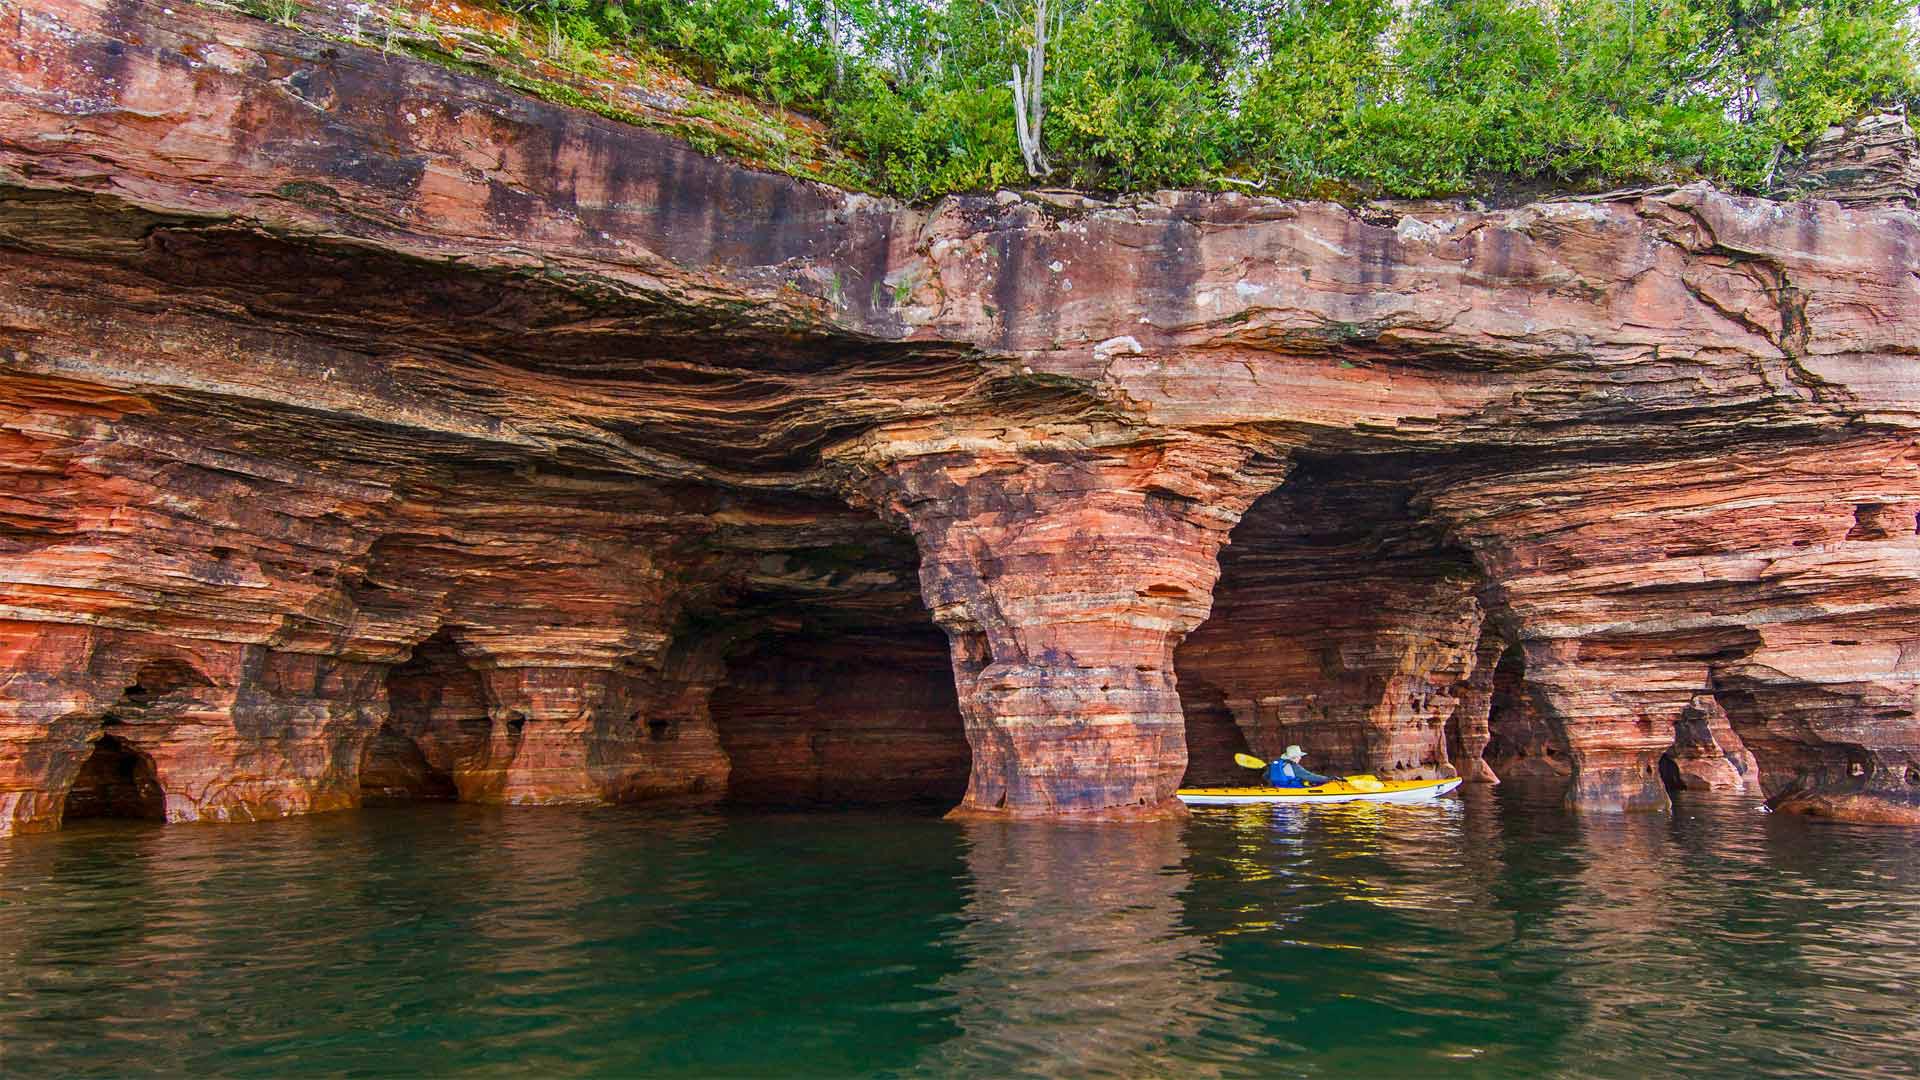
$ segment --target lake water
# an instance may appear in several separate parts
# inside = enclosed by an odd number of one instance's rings
[[[1204,810],[1182,827],[965,826],[907,813],[710,813],[661,818],[639,810],[393,808],[237,827],[86,823],[59,834],[0,841],[0,1072],[12,1076],[177,1073],[234,1075],[997,1076],[1888,1076],[1920,1073],[1920,834],[1756,814],[1751,799],[1690,799],[1670,815],[1572,816],[1548,798],[1485,790],[1430,806]]]

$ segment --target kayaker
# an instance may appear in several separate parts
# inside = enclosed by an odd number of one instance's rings
[[[1266,778],[1270,786],[1282,788],[1300,788],[1317,786],[1333,782],[1339,778],[1318,774],[1304,768],[1300,763],[1305,756],[1303,748],[1296,744],[1288,746],[1279,759],[1270,763],[1266,771]]]

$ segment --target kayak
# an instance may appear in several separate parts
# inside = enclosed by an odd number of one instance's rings
[[[1187,805],[1296,804],[1341,803],[1345,802],[1414,803],[1432,800],[1457,788],[1463,781],[1459,778],[1429,780],[1377,781],[1377,791],[1371,784],[1367,788],[1340,782],[1305,788],[1245,787],[1207,787],[1179,789],[1176,793],[1178,798]]]

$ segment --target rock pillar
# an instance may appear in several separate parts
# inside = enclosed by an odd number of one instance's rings
[[[1716,790],[1739,791],[1759,788],[1759,771],[1757,762],[1732,727],[1723,706],[1713,694],[1696,694],[1677,722],[1674,742],[1661,763],[1663,778],[1669,786],[1685,790]]]
[[[1608,655],[1608,646],[1582,640],[1550,639],[1525,643],[1526,679],[1552,724],[1562,731],[1573,760],[1569,804],[1585,810],[1661,810],[1670,804],[1659,770],[1660,758],[1674,742],[1678,718],[1706,678],[1704,666],[1658,653],[1663,643],[1633,643],[1633,652],[1613,646],[1618,655]]]
[[[1178,816],[1184,812],[1173,795],[1186,765],[1185,736],[1172,659],[1173,646],[1207,617],[1218,572],[1216,554],[1249,504],[1281,479],[1281,469],[1260,463],[1246,446],[1197,439],[1101,448],[1080,441],[1033,439],[1022,445],[916,446],[876,467],[870,485],[876,502],[911,526],[922,554],[921,581],[928,608],[949,636],[956,685],[972,753],[971,778],[958,815],[1102,820]]]
[[[714,643],[675,639],[674,630],[687,594],[658,554],[664,544],[619,515],[579,511],[545,513],[538,534],[513,523],[510,508],[480,504],[460,515],[433,513],[411,534],[398,534],[374,546],[370,579],[405,583],[407,591],[389,590],[390,603],[408,612],[435,612],[442,626],[417,642],[388,678],[394,717],[377,744],[389,764],[418,758],[434,783],[426,793],[473,802],[524,804],[594,804],[686,795],[719,796],[725,789],[728,766],[706,705],[724,670]]]
[[[595,804],[687,795],[717,797],[725,791],[728,767],[707,704],[723,669],[709,649],[685,648],[596,664],[529,663],[526,655],[510,655],[511,665],[458,633],[443,631],[415,648],[413,657],[387,678],[392,716],[370,748],[374,755],[365,766],[369,794],[389,798],[439,797],[471,802],[523,804]]]
[[[1499,783],[1499,778],[1484,757],[1491,740],[1490,718],[1496,693],[1495,682],[1499,661],[1507,646],[1497,627],[1483,620],[1480,639],[1476,646],[1471,668],[1456,690],[1454,710],[1446,726],[1449,758],[1461,778],[1470,783]]]
[[[485,680],[495,730],[505,733],[506,746],[488,789],[470,796],[477,800],[522,804],[607,803],[686,795],[717,798],[725,792],[729,767],[706,704],[720,673],[717,667],[710,673],[685,670],[614,671],[574,668],[519,668],[488,671]]]

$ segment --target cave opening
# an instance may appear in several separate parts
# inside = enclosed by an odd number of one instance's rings
[[[1663,786],[1670,794],[1685,790],[1687,786],[1672,749],[1662,753],[1657,763],[1658,773]]]
[[[165,821],[165,798],[151,757],[117,736],[108,734],[95,739],[90,753],[65,797],[63,819],[67,821],[101,818]]]
[[[1405,462],[1347,456],[1302,457],[1286,482],[1250,506],[1222,551],[1211,616],[1175,650],[1175,668],[1186,724],[1189,785],[1255,782],[1255,774],[1233,762],[1236,751],[1271,760],[1292,743],[1306,749],[1310,768],[1331,773],[1370,773],[1387,778],[1486,777],[1479,761],[1490,691],[1485,582],[1473,560],[1425,510]]]
[[[1488,722],[1489,738],[1483,755],[1485,761],[1502,782],[1530,782],[1554,785],[1569,781],[1573,759],[1560,726],[1553,723],[1528,687],[1525,651],[1519,644],[1508,644],[1499,656],[1492,675]]]
[[[210,686],[211,681],[189,663],[176,659],[160,659],[145,663],[136,671],[133,682],[123,690],[123,699],[130,705],[145,705],[184,688]]]
[[[444,628],[415,647],[408,660],[390,669],[387,679],[389,715],[363,749],[360,767],[361,799],[366,803],[457,799],[460,795],[454,776],[456,762],[483,756],[493,733],[482,680],[462,656],[450,633]]]
[[[957,698],[948,640],[916,606],[911,618],[891,613],[859,620],[819,611],[782,613],[764,619],[728,656],[725,677],[711,697],[710,711],[731,767],[727,800],[738,804],[812,806],[922,802],[952,805],[964,794],[972,761]]]

